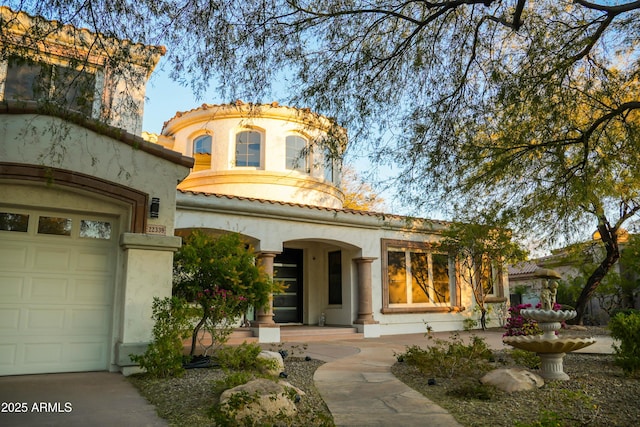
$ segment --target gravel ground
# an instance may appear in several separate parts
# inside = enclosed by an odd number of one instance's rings
[[[436,385],[428,385],[429,375],[423,374],[405,363],[396,363],[391,370],[401,380],[446,409],[464,426],[623,426],[635,426],[640,424],[640,379],[624,377],[621,369],[614,365],[612,355],[593,355],[572,353],[565,356],[564,367],[571,380],[548,382],[539,390],[509,394],[494,389],[490,401],[456,397],[448,393],[465,385],[478,384],[477,377],[449,378],[436,378]],[[154,380],[141,376],[130,377],[132,382],[151,403],[155,405],[160,416],[168,420],[172,426],[211,426],[212,422],[208,414],[210,408],[217,404],[218,397],[214,391],[215,382],[223,379],[226,375],[221,369],[194,369],[187,371],[183,377],[166,380]],[[288,425],[295,426],[332,426],[331,415],[317,391],[313,382],[313,373],[324,362],[316,360],[307,361],[299,357],[286,357],[285,368],[288,375],[287,381],[305,391],[306,395],[298,405],[300,415]],[[516,366],[507,352],[495,352],[496,367]],[[605,329],[591,328],[586,331],[570,331],[571,335],[584,336],[595,336],[608,333]]]
[[[152,379],[145,376],[135,376],[129,377],[131,381],[140,391],[145,398],[156,407],[158,414],[169,422],[171,426],[208,427],[214,425],[208,413],[212,407],[218,403],[219,394],[214,393],[215,383],[224,379],[227,374],[219,368],[208,368],[204,369],[189,369],[182,377],[167,379]],[[290,421],[290,426],[334,426],[331,414],[316,389],[313,380],[313,374],[324,362],[317,360],[308,360],[298,357],[286,357],[285,362],[285,371],[288,376],[286,380],[293,385],[303,390],[306,394],[297,405],[298,409],[298,418]]]
[[[464,426],[619,426],[623,427],[640,425],[640,406],[637,401],[640,396],[640,379],[625,377],[620,368],[614,365],[612,355],[597,355],[570,353],[564,358],[564,370],[570,377],[570,381],[550,381],[538,390],[508,394],[494,389],[490,400],[454,397],[450,394],[452,390],[460,389],[463,385],[478,384],[477,378],[436,378],[436,385],[428,386],[428,376],[421,373],[415,368],[404,363],[396,363],[392,369],[394,375],[447,410]],[[496,368],[501,367],[515,366],[507,352],[496,352]],[[595,336],[608,333],[604,329],[591,328],[587,331],[568,331],[573,336]]]

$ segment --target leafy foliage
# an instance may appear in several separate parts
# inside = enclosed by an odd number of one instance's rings
[[[489,307],[487,301],[487,296],[497,291],[497,287],[503,285],[502,278],[504,265],[524,258],[525,253],[516,242],[511,241],[512,234],[510,230],[503,227],[494,219],[486,218],[484,222],[469,223],[455,222],[442,232],[443,238],[440,244],[443,248],[456,256],[461,266],[462,274],[471,287],[476,305],[481,314],[480,321],[482,329],[486,329],[486,318]]]
[[[635,310],[628,312],[621,312],[615,315],[609,322],[609,327],[612,337],[620,341],[620,345],[614,345],[615,354],[615,363],[622,368],[625,373],[629,375],[636,375],[640,374],[640,311]]]
[[[192,339],[191,354],[194,354],[199,331],[203,328],[207,331],[212,339],[212,345],[223,344],[232,330],[234,323],[251,307],[262,308],[268,304],[271,293],[280,289],[255,263],[255,255],[238,234],[226,234],[216,237],[211,236],[196,230],[186,238],[183,245],[174,257],[174,280],[173,293],[197,304],[199,320],[193,330]]]
[[[183,341],[189,334],[190,324],[189,307],[183,299],[176,297],[160,299],[156,297],[153,302],[152,309],[152,316],[155,321],[153,331],[153,340],[143,355],[130,355],[131,360],[137,363],[151,376],[162,378],[183,375]]]
[[[638,2],[592,2],[584,0],[503,1],[483,0],[427,2],[391,0],[318,1],[312,0],[260,0],[176,3],[168,0],[144,0],[136,2],[83,2],[51,0],[8,1],[8,5],[61,22],[127,40],[166,45],[172,77],[202,95],[214,80],[223,99],[246,98],[260,103],[273,94],[271,82],[285,80],[290,91],[283,94],[293,105],[310,107],[349,128],[353,140],[372,150],[372,157],[401,167],[397,180],[400,195],[418,209],[431,208],[456,214],[486,211],[508,213],[514,230],[548,243],[559,237],[569,240],[585,237],[584,229],[598,228],[606,251],[576,300],[577,320],[581,322],[586,304],[619,256],[618,230],[640,212],[640,142],[639,57],[640,6]],[[47,34],[27,35],[22,40],[35,46]]]
[[[397,360],[416,366],[422,373],[445,378],[481,372],[489,369],[487,362],[492,358],[492,354],[483,338],[472,336],[470,343],[464,343],[458,334],[454,333],[449,340],[434,339],[425,350],[417,345],[407,346],[405,353],[396,354]]]

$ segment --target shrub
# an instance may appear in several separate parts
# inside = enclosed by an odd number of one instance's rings
[[[615,363],[622,368],[626,375],[636,375],[640,373],[640,311],[626,313],[622,312],[619,313],[609,321],[609,327],[612,337],[620,341],[620,345],[614,345],[615,355]]]
[[[406,352],[396,355],[397,361],[403,361],[416,367],[423,373],[446,378],[456,376],[477,374],[488,370],[488,360],[492,358],[492,354],[483,338],[473,336],[470,343],[465,344],[456,332],[449,340],[433,339],[433,344],[424,350],[416,345],[406,347]]]
[[[535,353],[529,351],[518,349],[512,349],[510,354],[516,364],[522,366],[526,367],[530,369],[539,369],[541,364],[541,360],[539,356]]]
[[[226,370],[233,371],[243,370],[248,371],[260,371],[261,367],[268,361],[258,359],[258,356],[262,350],[258,344],[246,342],[238,346],[226,346],[219,349],[215,355],[221,367]]]
[[[156,297],[153,302],[152,309],[152,317],[155,321],[153,332],[153,340],[143,355],[130,355],[131,360],[140,365],[149,375],[160,378],[174,376],[180,376],[184,371],[182,363],[183,341],[189,334],[190,325],[189,320],[189,307],[183,299],[175,297],[160,299]]]
[[[495,394],[495,387],[484,385],[475,380],[476,381],[466,381],[460,385],[446,392],[447,395],[468,400],[473,399],[487,401],[492,399]]]

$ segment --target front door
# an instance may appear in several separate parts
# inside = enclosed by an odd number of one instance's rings
[[[284,288],[283,293],[275,294],[273,299],[274,321],[277,323],[302,323],[302,300],[303,285],[302,281],[303,265],[303,250],[285,248],[281,254],[276,255],[274,262],[274,280],[283,284]]]

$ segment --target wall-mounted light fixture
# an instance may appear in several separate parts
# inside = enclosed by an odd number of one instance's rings
[[[159,217],[159,213],[160,199],[156,197],[151,198],[151,202],[149,210],[149,217],[152,218],[157,218]]]

